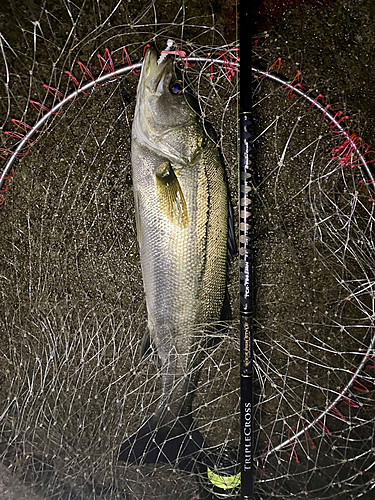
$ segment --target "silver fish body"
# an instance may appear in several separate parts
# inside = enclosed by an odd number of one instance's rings
[[[224,167],[213,128],[202,119],[196,98],[185,89],[179,75],[174,73],[172,57],[168,56],[158,65],[156,51],[150,48],[146,53],[137,92],[137,100],[132,130],[132,172],[136,211],[137,230],[148,317],[148,327],[151,343],[157,353],[162,376],[163,396],[153,418],[154,424],[162,425],[180,417],[188,389],[191,369],[202,333],[223,318],[222,311],[226,296],[228,220],[228,191]]]

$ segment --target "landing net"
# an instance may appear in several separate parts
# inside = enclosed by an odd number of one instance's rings
[[[3,23],[0,45],[3,62],[1,73],[1,109],[5,134],[1,152],[4,167],[19,143],[18,158],[4,173],[9,190],[1,193],[1,207],[0,420],[2,472],[10,482],[7,495],[23,485],[28,494],[50,499],[207,499],[208,490],[236,499],[237,488],[221,488],[216,477],[179,471],[174,465],[128,465],[117,462],[119,447],[154,411],[161,395],[161,382],[157,367],[149,360],[140,360],[139,352],[147,321],[135,226],[130,163],[130,136],[139,66],[145,44],[154,42],[161,51],[171,38],[180,54],[175,58],[197,94],[204,116],[215,126],[225,162],[237,221],[237,58],[232,9],[213,15],[179,2],[169,10],[159,2],[140,7],[122,3],[46,4],[27,13],[17,13],[16,4],[9,3],[12,30]],[[331,88],[307,62],[304,72],[302,54],[308,50],[286,36],[281,28],[261,35],[256,44],[254,103],[257,126],[255,144],[260,180],[256,209],[258,224],[258,304],[255,346],[256,394],[256,492],[259,498],[358,498],[374,488],[374,243],[373,239],[374,201],[370,175],[373,155],[359,111],[346,109],[345,95]],[[238,261],[234,259],[230,272],[229,288],[234,316],[227,329],[211,347],[206,347],[195,370],[200,372],[191,410],[194,422],[207,441],[207,449],[219,459],[229,453],[235,469],[239,448],[239,376]],[[329,18],[338,25],[346,20],[346,10],[342,8]],[[22,139],[44,115],[46,120],[27,142]],[[63,99],[92,80],[86,95],[79,91],[68,102]],[[322,20],[307,9],[311,22],[322,29]],[[112,72],[127,65],[123,76]]]

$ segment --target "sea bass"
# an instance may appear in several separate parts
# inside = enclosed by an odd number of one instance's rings
[[[227,256],[235,251],[228,190],[224,166],[214,130],[211,125],[203,120],[197,99],[183,82],[170,54],[158,64],[156,49],[150,48],[146,52],[138,87],[135,113],[132,128],[132,173],[136,213],[136,223],[148,317],[148,333],[143,345],[143,355],[155,351],[160,370],[163,388],[160,403],[153,416],[132,436],[122,446],[119,459],[132,463],[178,462],[185,468],[189,467],[185,457],[194,453],[203,445],[203,438],[194,426],[191,416],[186,416],[187,394],[192,383],[191,378],[192,365],[197,362],[197,331],[213,332],[212,325],[228,318],[229,303],[226,290],[227,272]]]

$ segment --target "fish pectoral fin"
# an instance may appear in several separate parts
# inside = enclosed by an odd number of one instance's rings
[[[156,171],[156,181],[158,198],[161,210],[168,218],[172,222],[178,226],[187,227],[189,220],[186,201],[179,182],[172,165],[168,162],[162,162]]]

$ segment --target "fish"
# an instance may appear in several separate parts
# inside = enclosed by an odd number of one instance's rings
[[[141,354],[144,358],[153,357],[160,371],[162,384],[162,395],[154,414],[130,437],[121,446],[119,460],[129,463],[175,463],[181,469],[192,470],[192,459],[204,446],[205,440],[191,418],[191,395],[197,381],[192,368],[198,365],[201,343],[213,333],[213,326],[230,319],[230,307],[227,289],[228,260],[236,251],[230,199],[224,163],[213,126],[203,118],[198,101],[170,55],[159,61],[156,49],[151,47],[146,50],[137,91],[136,104],[132,126],[131,158],[137,232],[148,319],[148,330],[142,344]]]

